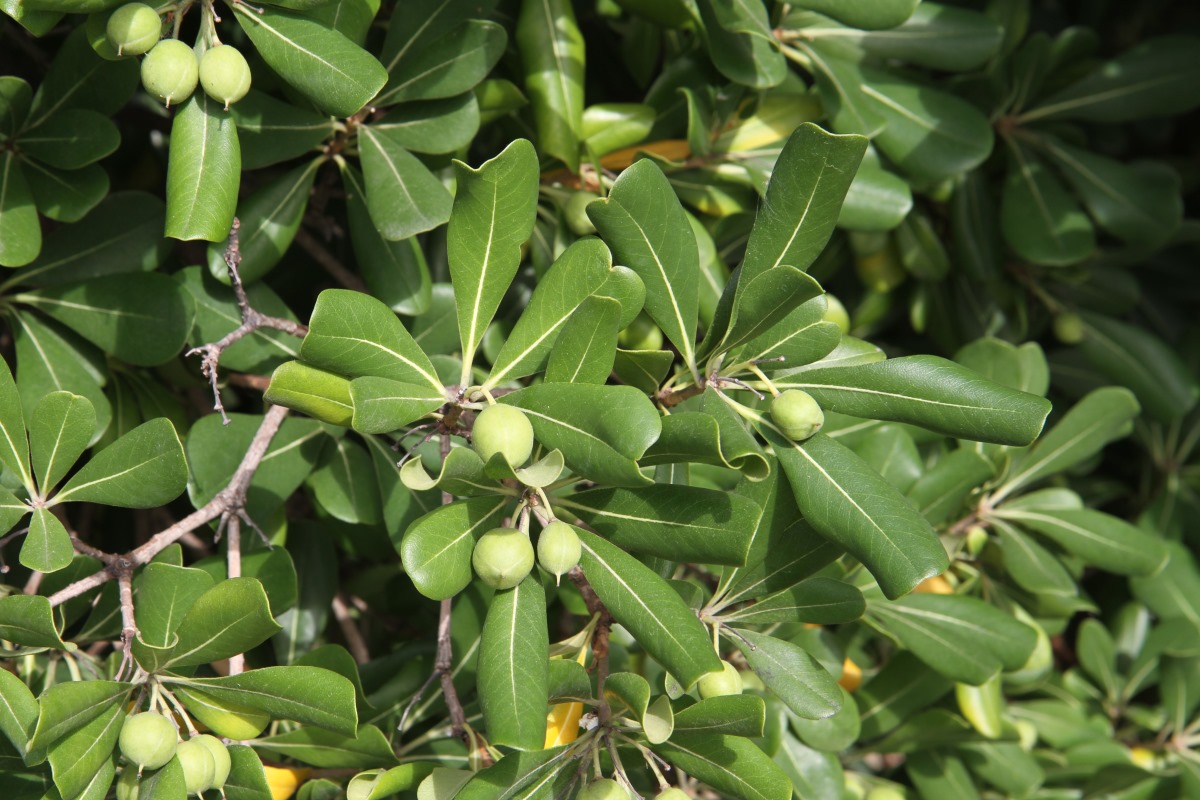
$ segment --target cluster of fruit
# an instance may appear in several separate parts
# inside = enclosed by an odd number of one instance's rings
[[[177,39],[161,39],[162,21],[155,9],[143,3],[128,3],[115,10],[109,18],[106,28],[107,38],[119,55],[133,56],[147,54],[141,65],[141,80],[147,90],[170,106],[186,100],[194,91],[198,82],[209,96],[228,107],[246,95],[251,85],[251,72],[245,58],[235,47],[220,44],[206,49],[199,58],[193,49]]]
[[[231,756],[221,740],[209,734],[196,735],[179,742],[177,729],[170,719],[160,714],[151,711],[135,714],[126,719],[119,736],[119,749],[126,760],[138,769],[125,769],[117,783],[117,800],[137,800],[143,771],[160,769],[174,758],[178,759],[183,775],[187,793],[198,795],[210,789],[223,789],[231,768]]]
[[[473,568],[482,581],[497,589],[507,589],[516,586],[532,571],[535,555],[529,535],[517,529],[501,527],[487,532],[478,541],[472,555]],[[477,415],[472,431],[472,445],[485,463],[499,453],[513,469],[523,466],[532,454],[534,439],[532,426],[522,411],[512,406],[495,404],[487,407]],[[536,554],[538,563],[558,579],[578,563],[581,555],[581,542],[570,524],[554,519],[543,528],[538,539]]]

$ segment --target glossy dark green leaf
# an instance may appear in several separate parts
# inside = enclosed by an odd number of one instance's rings
[[[302,360],[314,366],[352,378],[364,376],[377,376],[408,383],[428,385],[440,392],[444,390],[431,362],[392,310],[371,296],[347,290],[331,289],[321,293],[318,297],[300,353]]]
[[[963,503],[972,492],[995,474],[995,466],[975,450],[963,448],[949,453],[921,475],[906,492],[908,498],[931,523],[937,525],[948,520],[961,510]]]
[[[542,370],[549,359],[560,332],[582,302],[604,286],[611,273],[612,257],[604,243],[594,238],[585,238],[577,241],[567,248],[541,278],[524,310],[493,362],[491,374],[482,386],[486,390]]]
[[[472,579],[471,556],[477,539],[492,528],[500,527],[507,502],[492,496],[457,501],[438,508],[421,517],[409,526],[400,544],[400,555],[406,573],[420,592],[431,599],[438,600],[452,597],[466,587]]]
[[[445,404],[445,397],[433,391],[431,387],[402,383],[383,378],[363,377],[351,381],[351,395],[353,399],[353,428],[362,433],[385,433],[397,430]]]
[[[64,222],[76,222],[96,206],[108,192],[110,185],[107,173],[99,165],[92,164],[78,170],[68,171],[48,167],[38,162],[26,161],[24,165],[25,174],[38,211],[48,218]]]
[[[88,41],[85,26],[80,25],[73,30],[62,43],[35,94],[27,124],[32,128],[63,109],[84,107],[110,117],[127,102],[137,87],[139,74],[138,63],[135,59],[107,61],[95,53]]]
[[[326,769],[361,769],[394,764],[396,760],[390,744],[379,728],[372,725],[362,725],[354,736],[313,728],[303,728],[259,739],[255,743],[255,750],[289,758],[311,766]]]
[[[86,800],[105,797],[115,774],[112,757],[126,716],[120,705],[113,703],[100,715],[82,727],[49,746],[48,757],[55,785],[62,797]]]
[[[814,78],[829,117],[829,124],[833,131],[845,134],[859,134],[871,137],[878,135],[886,125],[885,119],[870,96],[862,90],[867,81],[861,65],[851,60],[856,53],[848,53],[831,37],[818,35],[812,42],[797,42],[798,47],[814,66]],[[841,30],[833,28],[835,34]]]
[[[42,241],[41,230],[32,194],[24,174],[17,153],[6,149],[0,162],[0,267],[18,267],[26,265],[36,258],[41,248]]]
[[[309,16],[327,24],[359,46],[363,46],[372,23],[380,8],[380,0],[332,0],[328,2],[322,2],[307,12]]]
[[[612,250],[615,260],[634,271],[646,286],[645,310],[684,357],[685,363],[695,367],[695,336],[698,306],[699,254],[691,227],[675,193],[659,167],[651,159],[643,159],[625,170],[617,180],[605,201],[594,201],[588,208],[588,215]]]
[[[289,160],[314,150],[334,132],[334,120],[323,113],[297,107],[266,94],[252,89],[247,96],[232,106],[230,112],[237,126],[243,165],[244,169],[255,169]]]
[[[908,431],[898,425],[884,424],[873,430],[871,435],[854,444],[852,449],[890,484],[904,494],[908,491],[923,471],[924,464],[911,435]]]
[[[648,465],[680,463],[704,463],[736,469],[754,480],[764,478],[769,468],[760,446],[749,436],[739,419],[721,401],[711,402],[706,394],[703,413],[677,412],[662,418],[662,435],[647,451],[642,463]]]
[[[706,673],[720,670],[721,666],[705,628],[679,595],[656,574],[633,557],[599,537],[586,531],[578,531],[583,545],[582,568],[593,588],[617,621],[632,633],[643,647],[683,685],[688,688]]]
[[[776,385],[781,389],[795,388],[807,391],[826,409],[857,416],[912,423],[948,435],[1014,445],[1029,444],[1040,432],[1051,405],[1044,398],[1010,389],[987,380],[951,361],[931,356],[910,356],[859,366],[807,370],[793,378],[779,380]]]
[[[391,76],[378,101],[378,105],[389,105],[399,102],[442,99],[457,96],[469,91],[488,75],[504,52],[507,38],[504,28],[497,23],[480,19],[470,19],[463,22],[440,37],[408,55],[390,70]]]
[[[604,384],[613,370],[616,355],[618,326],[621,307],[617,300],[607,297],[593,296],[585,299],[563,325],[547,360],[545,376],[547,381]]]
[[[661,429],[660,416],[646,396],[633,387],[578,384],[539,384],[504,396],[500,402],[517,406],[526,412],[538,441],[547,448],[561,450],[568,466],[584,477],[617,486],[644,486],[652,482],[640,473],[636,461],[659,436]]]
[[[131,273],[98,277],[83,283],[45,288],[17,295],[20,301],[37,308],[66,325],[107,352],[128,363],[145,366],[161,364],[178,355],[192,327],[193,311],[190,295],[172,277],[158,273]]]
[[[740,695],[725,695],[704,699],[676,713],[674,717],[674,730],[714,733],[735,736],[758,737],[763,735],[766,709],[762,697],[747,693]]]
[[[221,104],[201,91],[192,95],[176,112],[171,130],[167,180],[167,205],[165,233],[169,237],[186,240],[200,239],[215,242],[223,241],[229,232],[236,209],[241,167],[237,130],[233,120],[222,108]]]
[[[366,125],[359,127],[359,139],[363,164],[366,204],[376,228],[384,240],[402,240],[445,224],[451,215],[452,198],[439,179],[418,159],[406,150],[388,130]]]
[[[193,666],[231,657],[249,650],[280,630],[280,626],[272,619],[267,597],[260,582],[250,576],[223,580],[195,599],[176,630],[177,639],[168,664],[175,667]]]
[[[796,714],[806,719],[819,719],[831,716],[841,708],[843,695],[835,680],[814,657],[798,645],[786,640],[747,630],[739,630],[735,640],[747,662],[768,688],[773,692]]]
[[[172,758],[169,762],[157,771],[144,775],[138,786],[139,792],[139,797],[143,797],[147,800],[186,800],[186,783],[182,767],[178,758]]]
[[[84,109],[72,108],[59,111],[34,128],[23,131],[20,137],[20,147],[25,154],[52,167],[67,170],[79,169],[111,154],[119,146],[120,136],[115,124],[105,115]]]
[[[62,640],[55,622],[54,613],[46,596],[14,594],[0,599],[0,633],[7,640],[30,647],[45,647],[63,649],[71,649]]]
[[[479,105],[473,92],[466,93],[445,99],[407,103],[390,110],[385,117],[372,125],[374,130],[386,133],[392,141],[411,151],[435,154],[454,152],[468,145],[474,137],[480,125]]]
[[[1132,579],[1131,584],[1136,596],[1157,614],[1166,619],[1186,618],[1192,620],[1200,618],[1200,595],[1196,591],[1200,586],[1200,573],[1193,556],[1186,547],[1178,543],[1167,544],[1169,560],[1161,571],[1150,577]]]
[[[722,342],[713,346],[715,352],[727,351],[752,341],[765,334],[786,318],[799,306],[821,295],[824,291],[814,278],[799,270],[783,264],[761,273],[756,277],[738,283],[738,291]],[[725,321],[718,306],[717,323]],[[708,353],[707,340],[703,351]]]
[[[753,742],[741,737],[680,731],[668,742],[652,747],[655,752],[690,775],[708,784],[722,793],[745,800],[789,800],[792,796],[791,783],[784,773]]]
[[[871,678],[857,694],[863,738],[872,739],[893,729],[914,713],[931,706],[953,689],[953,682],[922,664],[910,651],[899,651],[891,658],[881,671]]]
[[[811,9],[828,15],[850,26],[870,30],[894,28],[912,16],[920,0],[861,0],[852,4],[848,4],[837,0],[801,0],[794,5],[803,8]]]
[[[1003,30],[984,13],[933,2],[926,2],[917,6],[913,14],[899,26],[890,30],[865,33],[849,39],[870,55],[883,59],[895,59],[938,70],[961,72],[982,68],[997,51],[1001,43]]]
[[[924,797],[934,800],[946,799],[977,800],[980,796],[969,772],[961,759],[950,753],[931,749],[913,753],[906,760],[906,773]]]
[[[39,696],[39,716],[35,732],[29,743],[29,752],[42,751],[58,741],[114,708],[118,709],[124,703],[133,687],[128,683],[99,680],[85,681],[71,681],[53,685]]]
[[[849,691],[842,687],[843,701],[840,710],[830,717],[814,720],[790,715],[788,721],[789,727],[804,743],[815,749],[825,752],[835,753],[845,749],[858,740],[861,730],[861,726],[858,707]]]
[[[1035,264],[1050,266],[1063,266],[1077,263],[1089,255],[1095,247],[1095,234],[1090,220],[1059,180],[1030,150],[1015,142],[1009,148],[1010,162],[1004,188],[1001,210],[1001,224],[1006,242],[1023,258]]]
[[[999,273],[1003,253],[998,215],[989,183],[977,170],[958,177],[950,203],[950,221],[957,246],[957,255],[964,271],[976,279],[993,277]]]
[[[334,446],[326,448],[320,461],[306,482],[316,502],[328,513],[336,519],[352,524],[372,525],[379,523],[381,506],[376,483],[373,478],[373,470],[369,456],[360,444],[347,438],[341,438]]]
[[[0,460],[9,471],[13,472],[31,494],[35,492],[35,484],[31,468],[29,444],[27,437],[22,400],[7,361],[0,362]]]
[[[997,512],[998,516],[1033,530],[1050,539],[1065,550],[1087,563],[1118,574],[1133,575],[1150,575],[1160,569],[1167,559],[1167,552],[1161,540],[1114,516],[1090,509],[1041,511],[1008,509]]]
[[[22,544],[20,555],[20,563],[28,568],[46,573],[54,572],[69,566],[74,555],[74,546],[68,533],[62,522],[46,507],[34,509],[30,519],[28,532]]]
[[[541,151],[560,160],[573,172],[578,171],[584,97],[585,46],[570,0],[523,0],[517,22],[516,39],[524,69],[525,91],[531,103]]]
[[[4,734],[19,754],[23,756],[28,742],[34,731],[38,717],[39,709],[37,702],[30,690],[21,679],[11,672],[5,670],[0,672],[0,733]]]
[[[0,76],[0,136],[7,140],[14,138],[18,131],[22,129],[30,110],[32,98],[32,91],[28,82],[14,75]],[[9,14],[9,9],[5,6],[4,12]]]
[[[528,239],[536,217],[538,172],[537,155],[528,140],[518,139],[497,156],[475,169],[459,162],[455,168],[458,187],[447,233],[447,246],[450,274],[454,288],[463,358],[462,385],[469,385],[471,362],[478,346],[520,264],[522,246]]]
[[[712,490],[685,486],[657,485],[641,489],[592,489],[563,499],[562,504],[578,515],[596,531],[613,543],[628,550],[678,561],[739,565],[744,565],[753,531],[762,512],[757,505],[742,497]]]
[[[169,420],[160,417],[139,426],[94,455],[81,469],[72,476],[53,499],[53,504],[65,502],[94,502],[126,508],[147,508],[164,505],[179,496],[186,487],[188,469],[179,437]]]
[[[843,229],[857,231],[885,231],[894,229],[911,210],[913,203],[911,189],[902,178],[876,165],[864,163],[857,173],[847,193],[836,223]]]
[[[491,766],[474,774],[453,796],[457,800],[502,800],[508,797],[532,798],[538,796],[537,791],[541,789],[545,790],[548,783],[553,790],[559,776],[565,772],[572,780],[578,763],[569,756],[573,753],[570,747],[561,746],[532,752],[514,751],[506,755]]]
[[[1042,545],[1033,537],[1026,534],[1013,525],[997,520],[992,524],[998,535],[1006,571],[1015,583],[1029,592],[1073,597],[1078,591],[1075,581],[1055,554]]]
[[[803,581],[790,588],[767,596],[755,603],[723,616],[725,620],[735,621],[740,625],[752,625],[797,622],[826,625],[847,623],[859,618],[865,609],[865,602],[860,591],[849,583],[826,577],[815,577]]]
[[[490,741],[495,744],[525,750],[541,750],[546,738],[546,701],[548,682],[548,642],[545,592],[535,576],[529,576],[514,588],[497,593],[491,602],[483,629],[480,645],[480,670],[477,678],[480,700]]]
[[[284,79],[323,110],[340,117],[347,117],[358,111],[374,97],[387,80],[386,70],[375,58],[335,30],[325,24],[293,12],[268,8],[261,13],[235,6],[237,21],[245,31],[264,60]]]
[[[766,9],[757,3],[742,3],[729,0],[698,0],[696,5],[700,13],[709,55],[719,72],[735,82],[758,89],[765,89],[779,85],[787,76],[787,63],[770,33],[770,22]]]
[[[1055,119],[1065,119],[1104,122],[1120,122],[1178,114],[1200,104],[1200,68],[1193,57],[1200,40],[1191,36],[1167,36],[1145,40],[1133,49],[1110,61],[1100,63],[1091,73],[1047,98],[1019,118],[1021,122]]]
[[[354,687],[347,679],[326,669],[304,666],[281,666],[255,669],[233,676],[200,679],[174,678],[169,680],[217,699],[250,707],[267,713],[276,719],[285,719],[347,735],[354,735],[357,729]]]

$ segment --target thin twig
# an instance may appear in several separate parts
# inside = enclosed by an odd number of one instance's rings
[[[295,240],[313,259],[320,266],[343,287],[356,291],[367,293],[368,289],[362,280],[347,267],[310,233],[302,227],[297,230]]]
[[[150,538],[147,542],[120,558],[121,563],[127,563],[130,570],[150,562],[153,557],[186,534],[229,512],[244,509],[247,488],[263,459],[272,440],[288,413],[288,408],[273,405],[265,414],[261,425],[229,483],[211,500],[196,511]],[[110,566],[67,586],[48,598],[52,607],[78,596],[117,577],[121,569]]]
[[[597,696],[600,701],[596,711],[598,720],[602,724],[608,720],[611,711],[604,693],[604,685],[608,672],[609,637],[612,618],[579,566],[574,566],[567,575],[580,592],[590,613],[598,616],[592,640],[593,660],[597,683]]]
[[[358,665],[366,664],[369,660],[369,651],[364,638],[350,614],[344,593],[339,592],[332,600],[332,610],[347,643],[347,648]]]
[[[242,577],[241,545],[241,521],[237,513],[231,513],[227,511],[224,516],[225,523],[225,531],[227,571],[227,577],[231,579]],[[231,656],[228,660],[228,675],[236,675],[244,672],[245,660],[244,653],[238,653]]]
[[[224,424],[228,425],[230,421],[221,400],[218,382],[219,359],[225,350],[246,336],[262,328],[275,329],[302,339],[308,332],[307,326],[287,319],[263,314],[251,307],[240,276],[239,267],[241,259],[239,238],[240,220],[235,217],[230,232],[224,258],[242,318],[241,324],[217,342],[203,345],[189,350],[186,356],[201,355],[201,372],[210,382],[214,398],[214,409],[220,413]]]

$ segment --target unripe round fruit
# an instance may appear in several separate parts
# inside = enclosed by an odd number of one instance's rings
[[[1085,338],[1084,322],[1078,314],[1067,312],[1055,316],[1053,323],[1053,329],[1055,337],[1064,344],[1078,344]]]
[[[125,721],[119,735],[119,748],[123,756],[130,762],[137,765],[141,768],[155,770],[166,764],[176,752],[178,736],[175,726],[163,715],[153,712],[142,712],[129,717]]]
[[[976,524],[967,530],[966,537],[967,550],[970,555],[977,556],[982,552],[988,541],[988,534],[986,529]]]
[[[162,21],[153,8],[143,3],[128,3],[115,10],[109,18],[106,27],[106,35],[109,41],[117,50],[119,55],[140,55],[152,49],[160,39]]]
[[[906,800],[905,794],[897,788],[889,785],[890,786],[878,786],[870,790],[866,796],[865,800]]]
[[[168,107],[186,100],[193,93],[198,81],[198,62],[194,51],[180,40],[166,38],[152,48],[141,64],[141,77],[143,85],[150,93],[163,100]]]
[[[531,572],[534,562],[534,550],[527,535],[514,528],[496,528],[484,534],[477,543],[472,554],[472,566],[481,580],[496,589],[509,589],[520,583]]]
[[[552,522],[543,529],[537,544],[537,553],[538,563],[545,569],[559,578],[578,564],[581,556],[581,545],[578,535],[569,524],[557,520]]]
[[[671,787],[662,791],[655,796],[654,800],[691,800],[690,796],[681,789],[675,787]]]
[[[522,411],[516,407],[498,404],[493,404],[484,409],[477,415],[472,431],[472,445],[486,464],[494,454],[501,453],[509,464],[514,468],[522,466],[529,458],[532,452],[534,436],[532,426]]]
[[[824,321],[831,322],[837,325],[843,335],[848,334],[851,328],[850,318],[848,313],[844,306],[836,296],[830,293],[826,293],[827,308],[823,316]]]
[[[251,87],[251,70],[244,56],[234,47],[227,45],[219,45],[205,52],[199,62],[199,80],[205,91],[210,97],[224,103],[225,108],[245,97]]]
[[[214,760],[214,773],[210,788],[219,789],[223,787],[228,777],[231,767],[231,757],[225,745],[217,737],[207,734],[192,737],[189,741],[197,742],[208,749]]]
[[[577,796],[577,800],[629,800],[629,794],[619,783],[611,779],[599,779],[584,788]]]
[[[773,399],[770,408],[770,414],[775,423],[786,436],[795,441],[805,440],[820,430],[824,422],[824,414],[817,402],[806,392],[790,388]]]
[[[702,699],[707,699],[713,697],[729,695],[737,695],[742,693],[742,680],[738,671],[728,661],[722,661],[723,669],[719,672],[710,672],[701,677],[698,683],[699,694]]]
[[[176,753],[183,771],[186,794],[198,794],[213,787],[216,770],[216,765],[214,757],[208,747],[195,739],[190,739],[179,744]]]
[[[663,333],[653,321],[645,314],[639,314],[627,327],[618,333],[618,343],[624,350],[661,350],[663,345]]]
[[[137,800],[140,786],[140,782],[137,770],[130,768],[125,768],[116,783],[116,796],[117,800]]]
[[[594,234],[597,230],[585,211],[589,203],[601,198],[596,194],[589,191],[577,191],[570,196],[564,207],[564,217],[571,231],[580,236]]]

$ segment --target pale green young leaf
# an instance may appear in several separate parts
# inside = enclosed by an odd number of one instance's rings
[[[196,92],[176,111],[171,131],[167,177],[167,202],[165,236],[185,240],[223,241],[229,233],[236,209],[241,170],[240,151],[236,127],[232,118],[222,110],[221,104],[203,92]]]
[[[594,534],[579,530],[583,547],[582,567],[590,583],[615,619],[632,633],[646,650],[687,688],[706,673],[720,670],[721,666],[704,626],[676,592],[655,573],[632,556]]]
[[[328,25],[293,12],[269,8],[262,13],[235,4],[236,19],[264,60],[285,80],[324,111],[339,117],[347,117],[357,112],[377,94],[387,80],[386,70],[374,57]]]
[[[363,125],[358,129],[364,177],[366,205],[377,231],[385,240],[398,241],[435,228],[445,223],[450,217],[453,200],[443,184],[423,163],[402,146],[395,135],[386,129]]]
[[[525,750],[540,750],[544,746],[547,725],[546,704],[548,681],[548,641],[545,592],[534,574],[511,589],[499,592],[492,599],[484,625],[480,645],[480,667],[477,679],[480,701],[490,740],[493,744]]]
[[[408,527],[399,546],[401,559],[406,573],[420,592],[431,599],[440,600],[452,597],[466,587],[472,579],[471,557],[477,539],[492,528],[500,527],[507,503],[503,498],[481,497],[457,501],[436,509],[419,518]]]
[[[94,502],[126,508],[147,508],[164,505],[179,496],[186,487],[188,471],[182,444],[170,421],[161,417],[142,424],[93,456],[64,486],[52,500],[52,505],[67,502]]]
[[[45,507],[41,507],[34,510],[29,523],[29,530],[22,544],[19,557],[21,564],[33,570],[45,573],[54,572],[64,568],[70,564],[74,555],[74,546],[69,535],[62,522]]]
[[[457,309],[463,363],[461,384],[470,384],[470,369],[477,348],[521,262],[521,247],[529,237],[536,217],[538,173],[537,154],[529,140],[517,139],[497,156],[475,169],[458,161],[455,168],[458,186],[447,232],[447,253]]]
[[[836,681],[812,655],[795,643],[750,630],[739,630],[733,638],[749,665],[768,688],[775,694],[798,716],[808,719],[822,719],[836,714],[843,704],[843,695]]]
[[[651,696],[651,689],[648,681],[641,675],[629,672],[614,672],[605,679],[604,690],[605,697],[618,714],[623,714],[626,710],[633,718],[640,719],[648,708]]]
[[[561,331],[574,314],[581,303],[604,286],[611,273],[612,257],[604,243],[594,238],[585,238],[574,243],[565,250],[538,282],[532,296],[494,361],[490,375],[482,387],[489,390],[501,384],[538,372],[545,367]]]

